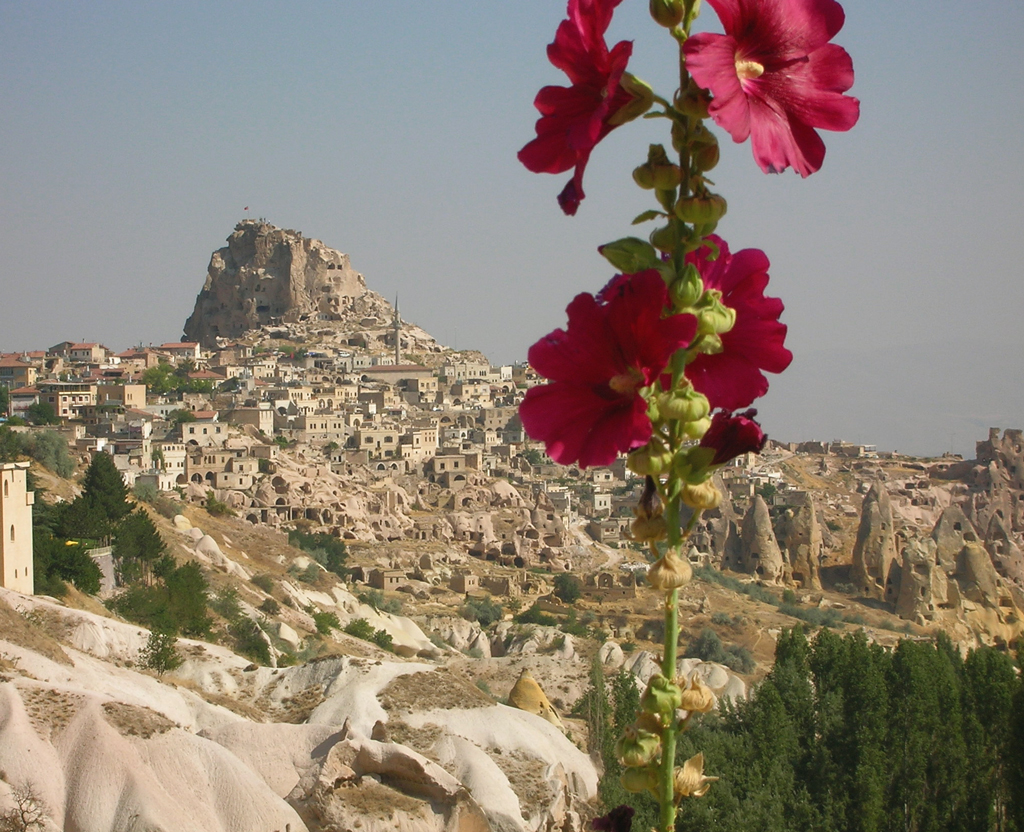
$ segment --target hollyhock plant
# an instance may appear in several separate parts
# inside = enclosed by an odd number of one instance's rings
[[[573,84],[569,87],[549,86],[542,88],[536,97],[535,105],[542,115],[536,124],[537,137],[521,149],[518,159],[532,172],[559,173],[575,168],[573,176],[557,199],[565,214],[574,215],[584,195],[582,184],[583,175],[593,148],[619,123],[618,118],[636,99],[622,84],[624,72],[632,51],[632,43],[623,40],[609,50],[604,37],[615,9],[622,0],[569,0],[566,20],[559,25],[554,42],[548,46],[548,57],[552,64],[566,73]]]
[[[769,384],[762,371],[780,373],[789,366],[793,354],[783,345],[788,328],[778,320],[784,308],[780,299],[765,297],[764,291],[769,280],[767,255],[757,249],[747,249],[731,254],[726,242],[715,234],[708,239],[719,249],[718,259],[709,260],[710,249],[706,245],[688,255],[687,260],[696,265],[707,289],[721,291],[723,304],[737,312],[733,328],[721,336],[722,352],[699,355],[687,369],[687,376],[697,390],[708,398],[711,407],[731,411],[746,407],[767,392]]]
[[[854,84],[852,59],[843,48],[829,42],[842,27],[845,17],[842,7],[833,0],[707,0],[720,18],[726,34],[702,33],[689,37],[683,46],[687,69],[695,81],[714,95],[708,114],[739,143],[750,137],[755,160],[764,172],[780,172],[791,166],[804,178],[821,168],[826,149],[815,128],[844,132],[853,127],[859,116],[859,100],[843,94]]]
[[[568,327],[551,333],[532,346],[527,357],[535,370],[551,381],[529,389],[519,409],[524,429],[533,438],[544,442],[551,458],[564,466],[577,462],[582,467],[609,465],[617,455],[648,443],[653,431],[641,389],[655,382],[677,350],[688,346],[696,331],[696,320],[692,315],[663,315],[668,302],[667,289],[658,271],[649,270],[628,276],[615,278],[597,298],[587,292],[577,295],[567,308]]]

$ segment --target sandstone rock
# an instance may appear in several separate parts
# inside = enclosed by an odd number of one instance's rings
[[[817,511],[813,498],[808,494],[807,503],[801,506],[787,510],[779,525],[778,536],[779,545],[787,552],[792,572],[792,581],[803,588],[821,590],[819,568],[824,552],[824,546],[821,529],[817,519]]]
[[[959,555],[957,561],[957,578],[962,595],[973,602],[989,607],[997,607],[999,603],[1000,593],[998,576],[987,551],[978,543],[967,543]]]
[[[297,323],[306,321],[358,323],[369,317],[387,322],[394,311],[381,296],[367,289],[364,278],[352,269],[347,255],[329,248],[319,241],[303,237],[299,232],[276,228],[268,223],[247,220],[238,224],[224,247],[212,255],[205,283],[196,300],[194,311],[184,325],[186,339],[212,346],[217,337],[235,338],[250,330],[276,323]]]
[[[997,573],[1003,578],[1020,588],[1024,588],[1024,555],[1002,518],[994,514],[990,521],[985,538],[985,547],[990,555]]]
[[[519,678],[508,695],[508,705],[542,717],[553,725],[564,731],[564,726],[539,684],[530,673],[528,669],[524,668]]]
[[[181,531],[186,531],[192,528],[192,524],[187,518],[179,514],[174,516],[172,522],[175,528]]]
[[[882,483],[876,481],[870,488],[863,501],[860,524],[853,554],[852,579],[857,588],[869,597],[894,603],[897,597],[896,576],[899,569],[891,506],[887,490]]]
[[[978,541],[976,531],[962,510],[958,505],[952,505],[943,510],[938,521],[932,531],[931,536],[937,545],[936,554],[939,563],[947,574],[952,574],[956,568],[956,557],[967,542],[973,542]]]
[[[922,623],[933,618],[937,608],[949,607],[948,584],[946,573],[937,556],[937,543],[931,538],[911,538],[902,550],[902,565],[897,592],[896,612],[901,618]]]
[[[741,537],[743,544],[743,571],[750,573],[767,582],[780,583],[784,581],[786,565],[776,540],[767,506],[762,496],[756,495],[743,521]]]

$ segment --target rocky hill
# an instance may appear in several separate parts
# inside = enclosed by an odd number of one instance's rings
[[[197,297],[193,312],[184,325],[184,338],[212,349],[220,338],[228,342],[257,332],[306,344],[321,342],[357,342],[362,346],[393,345],[394,307],[379,294],[369,289],[363,276],[351,267],[349,256],[295,230],[278,228],[264,221],[243,220],[227,239],[227,245],[212,254],[205,282]],[[423,330],[405,321],[402,326],[402,349],[407,353],[442,353],[445,349]]]

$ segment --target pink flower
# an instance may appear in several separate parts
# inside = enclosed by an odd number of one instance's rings
[[[745,407],[768,391],[768,382],[762,371],[780,373],[789,366],[793,354],[783,345],[788,328],[778,320],[784,308],[781,300],[763,295],[769,279],[769,261],[763,251],[747,248],[732,255],[725,241],[713,234],[710,239],[719,247],[719,257],[713,261],[708,259],[709,249],[705,246],[688,256],[688,261],[695,264],[703,279],[706,288],[721,291],[723,305],[736,310],[735,327],[722,335],[722,352],[715,354],[701,354],[687,367],[686,374],[696,389],[708,398],[711,407],[732,411]]]
[[[674,352],[690,343],[696,331],[696,319],[690,315],[662,316],[669,301],[665,284],[657,270],[649,270],[628,276],[617,276],[596,298],[587,292],[577,295],[567,308],[568,327],[554,331],[533,345],[528,354],[530,364],[551,382],[530,389],[519,409],[524,429],[533,438],[544,442],[549,456],[563,466],[578,462],[581,467],[609,465],[619,453],[647,444],[653,431],[640,389],[653,383],[666,368]]]
[[[574,215],[584,195],[582,184],[583,174],[593,148],[617,125],[612,123],[613,116],[635,100],[620,83],[632,50],[632,42],[622,41],[609,50],[604,38],[614,10],[622,0],[569,0],[566,20],[559,25],[554,42],[548,46],[548,57],[552,64],[566,73],[572,83],[571,87],[548,86],[541,89],[534,102],[541,115],[536,124],[537,137],[522,148],[518,155],[519,160],[532,172],[560,173],[575,167],[574,174],[557,199],[565,214]]]
[[[712,449],[716,452],[709,466],[719,466],[745,453],[751,452],[760,453],[767,439],[760,426],[753,419],[758,411],[751,409],[742,414],[732,415],[720,411],[713,416],[711,425],[700,442],[700,447]]]
[[[791,166],[804,177],[820,169],[826,149],[815,128],[842,131],[852,128],[859,116],[859,100],[842,94],[852,86],[854,78],[852,60],[844,49],[828,42],[841,29],[845,18],[842,7],[833,0],[708,0],[721,20],[727,34],[702,33],[690,37],[684,45],[687,68],[697,83],[713,92],[709,115],[739,143],[751,136],[754,158],[764,172],[780,172]]]

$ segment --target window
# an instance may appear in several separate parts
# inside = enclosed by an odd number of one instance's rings
[[[12,524],[10,528],[10,540],[14,542],[16,536],[15,531],[15,526]]]

